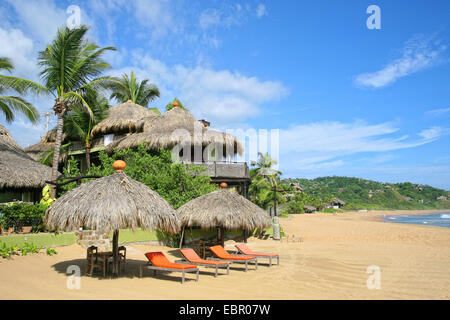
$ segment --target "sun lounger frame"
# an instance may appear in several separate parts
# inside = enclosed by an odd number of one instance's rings
[[[219,265],[215,264],[211,264],[194,262],[190,262],[189,260],[185,259],[180,259],[182,260],[177,260],[174,262],[178,263],[189,264],[206,267],[207,268],[215,268],[215,273],[214,277],[217,277],[218,273],[218,268],[219,268],[223,267],[227,269],[227,275],[229,275],[229,269],[230,263],[226,262],[223,262],[223,263]]]
[[[247,272],[248,268],[248,263],[250,262],[254,262],[255,268],[255,270],[257,270],[258,264],[257,258],[256,257],[252,259],[243,260],[237,259],[223,259],[218,257],[216,258],[207,258],[207,260],[222,261],[230,263],[245,263],[245,272]]]
[[[181,269],[171,268],[159,267],[155,266],[149,262],[145,263],[147,264],[141,264],[140,267],[139,273],[139,277],[142,278],[142,274],[143,268],[154,270],[154,274],[156,277],[156,272],[159,271],[177,272],[181,272],[182,274],[182,279],[181,283],[183,284],[185,281],[185,274],[191,272],[196,272],[196,281],[198,281],[199,277],[199,268]]]
[[[239,247],[235,246],[237,250],[233,252],[237,252],[238,255],[247,256],[253,256],[257,258],[268,258],[269,260],[269,267],[272,266],[272,258],[277,258],[277,265],[280,265],[280,261],[278,253],[277,255],[268,256],[266,255],[258,255],[258,253],[252,254],[246,254],[239,249]]]

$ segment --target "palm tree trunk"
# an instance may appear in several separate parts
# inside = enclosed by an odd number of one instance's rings
[[[54,147],[54,151],[52,163],[52,181],[55,181],[57,177],[58,171],[58,167],[60,155],[60,149],[62,140],[63,124],[63,117],[64,113],[62,112],[58,112],[57,115],[58,116],[57,127],[56,137]],[[56,187],[55,185],[51,185],[50,195],[51,199],[56,197]]]
[[[88,171],[92,170],[91,169],[90,152],[90,143],[87,143],[85,147],[86,164],[87,170]]]

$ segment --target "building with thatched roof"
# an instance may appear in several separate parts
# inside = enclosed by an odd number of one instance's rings
[[[42,155],[46,152],[53,148],[56,138],[56,127],[46,132],[43,138],[37,143],[31,146],[24,148],[24,151],[32,158],[36,161],[40,161]],[[67,158],[67,154],[62,153],[60,157],[60,162],[64,162]],[[66,134],[63,134],[62,141],[63,145],[66,141],[67,143],[67,138]]]
[[[92,163],[96,163],[98,151],[103,150],[109,153],[118,150],[134,148],[145,142],[147,147],[151,150],[171,149],[177,146],[181,146],[177,154],[179,160],[188,165],[194,164],[205,168],[202,174],[210,176],[215,183],[226,182],[231,185],[237,185],[246,194],[250,181],[249,168],[245,162],[239,163],[223,160],[232,158],[237,154],[242,154],[244,148],[237,138],[229,134],[210,129],[210,123],[203,119],[199,122],[185,109],[175,107],[161,115],[147,108],[129,101],[110,108],[108,117],[96,125],[93,129],[90,150]],[[46,135],[42,141],[35,145],[27,148],[27,152],[35,159],[39,159],[42,153],[53,147],[55,131],[51,130]],[[83,142],[72,141],[67,155],[81,159],[85,158],[85,147]],[[82,172],[85,166],[85,161],[80,161]]]
[[[51,180],[51,168],[37,162],[28,155],[13,139],[10,133],[4,126],[0,125],[0,202],[8,202],[16,200],[25,201],[37,201],[40,197],[42,189],[45,185],[45,180]]]
[[[114,149],[128,149],[136,147],[140,144],[145,142],[148,148],[153,150],[170,149],[178,145],[189,149],[198,147],[200,150],[199,156],[202,157],[204,148],[212,144],[217,143],[223,146],[222,150],[217,150],[225,157],[230,157],[238,153],[243,154],[243,146],[234,136],[207,128],[203,122],[198,121],[185,109],[174,107],[163,114],[156,117],[147,117],[141,120],[142,133],[130,135],[114,142],[110,144],[106,150],[110,152]],[[186,153],[180,155],[182,160],[192,161],[194,160],[201,161],[202,159],[195,159],[192,153],[190,158],[185,155],[190,150],[182,150]],[[208,160],[212,160],[213,156],[208,153]]]

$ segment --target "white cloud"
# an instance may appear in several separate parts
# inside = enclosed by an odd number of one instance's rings
[[[263,4],[258,4],[256,11],[256,14],[258,18],[263,17],[261,16],[267,15],[267,10],[265,5]]]
[[[118,75],[133,69],[140,78],[147,78],[158,86],[163,95],[156,101],[162,108],[177,95],[197,118],[206,118],[211,121],[217,126],[236,121],[243,121],[248,118],[258,115],[263,104],[282,98],[290,92],[280,81],[263,81],[255,77],[246,76],[239,73],[226,70],[217,71],[209,67],[200,66],[188,67],[181,65],[168,66],[160,60],[154,59],[148,55],[141,55],[134,52],[133,59],[135,65],[113,72]]]
[[[435,126],[421,131],[419,134],[419,136],[423,137],[424,140],[428,140],[431,141],[435,140],[441,136],[449,134],[450,130],[449,129],[437,126]]]
[[[27,27],[28,31],[41,42],[48,43],[52,40],[58,27],[66,23],[67,15],[64,9],[57,8],[54,2],[50,0],[35,1],[17,0],[7,0],[13,7],[17,16],[20,21],[20,23]]]
[[[438,61],[442,52],[446,50],[446,46],[437,43],[432,39],[426,39],[423,37],[415,37],[407,42],[403,50],[402,57],[393,61],[380,70],[375,72],[365,73],[356,76],[355,83],[358,85],[366,87],[379,88],[390,84],[401,78],[432,66]]]
[[[415,138],[404,135],[399,135],[399,129],[394,127],[392,123],[368,124],[363,121],[356,121],[352,123],[348,123],[323,121],[319,122],[292,126],[287,129],[280,129],[279,162],[281,171],[285,170],[297,174],[318,175],[335,174],[334,168],[347,166],[345,162],[346,157],[364,153],[377,153],[384,156],[386,152],[416,147],[432,142],[447,134],[449,130],[438,127],[434,127],[418,132]],[[391,154],[383,158],[373,159],[365,162],[373,164],[389,161],[393,158]]]
[[[12,29],[8,30],[0,27],[0,56],[10,58],[15,66],[13,73],[14,75],[26,77],[33,80],[37,80],[39,71],[37,64],[37,58],[33,42],[31,39],[24,35],[22,31],[18,29]]]
[[[445,115],[450,113],[450,108],[442,108],[438,109],[435,109],[427,111],[426,114],[428,114],[434,116],[440,116]]]
[[[211,27],[212,26],[220,25],[221,19],[220,15],[218,11],[214,9],[207,9],[200,14],[199,21],[200,26],[202,29],[206,29]]]

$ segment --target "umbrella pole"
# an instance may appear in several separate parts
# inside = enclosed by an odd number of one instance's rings
[[[118,242],[119,230],[114,230],[113,239],[113,268],[112,273],[113,271],[113,276],[118,276]]]

